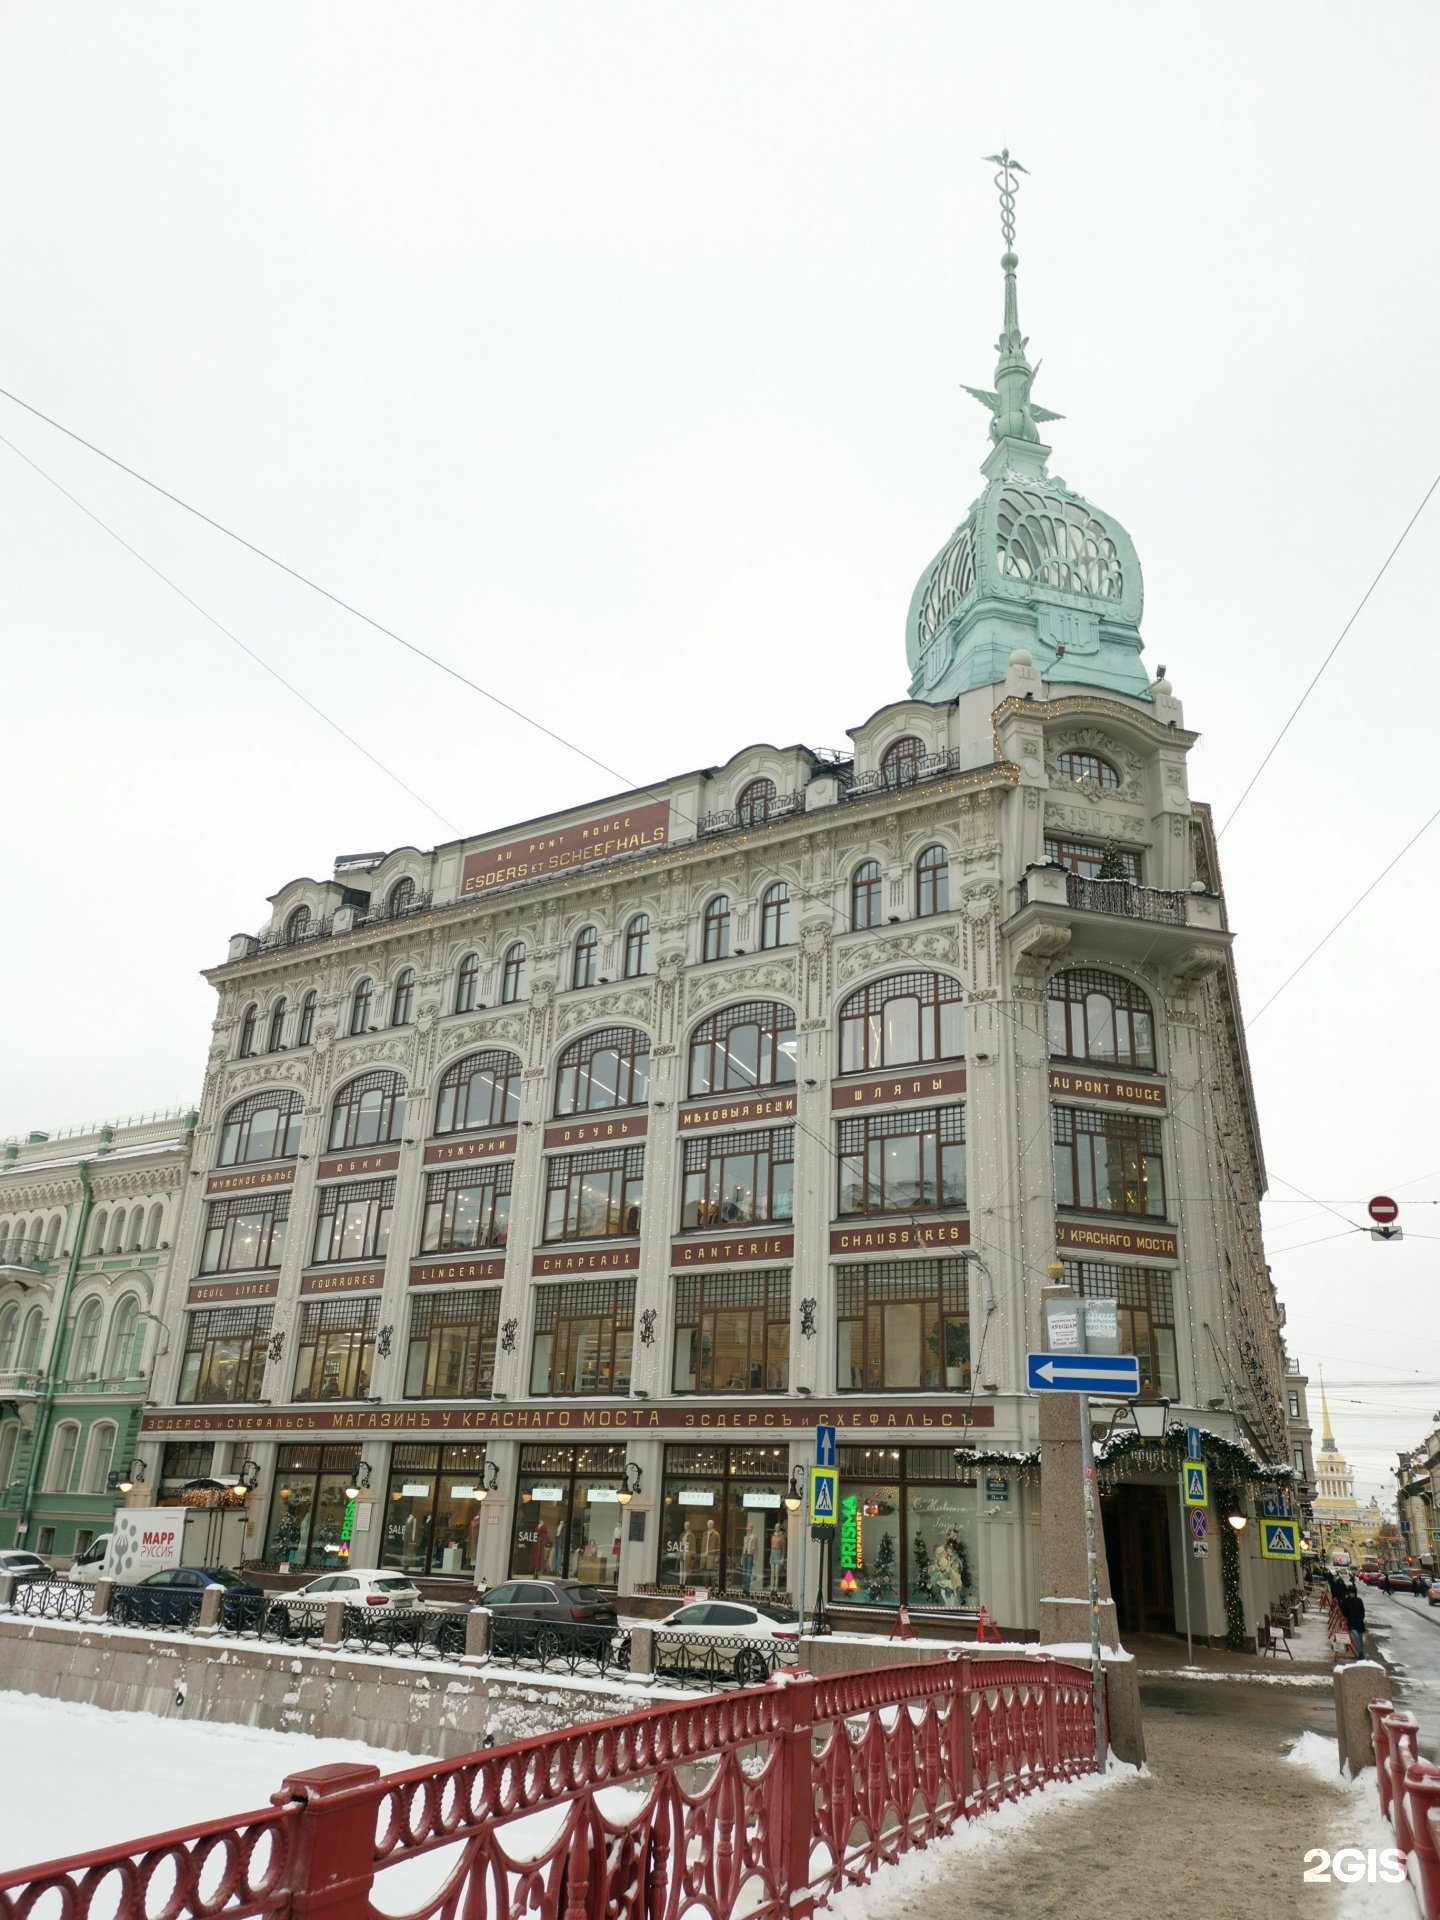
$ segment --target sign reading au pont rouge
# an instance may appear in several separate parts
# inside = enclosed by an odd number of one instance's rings
[[[1093,1099],[1127,1106],[1160,1109],[1166,1108],[1166,1090],[1163,1084],[1120,1075],[1052,1068],[1049,1076],[1051,1094],[1066,1098]]]
[[[512,839],[466,856],[462,872],[462,895],[473,895],[664,843],[668,839],[669,802],[660,802],[648,806],[627,809],[581,823]]]

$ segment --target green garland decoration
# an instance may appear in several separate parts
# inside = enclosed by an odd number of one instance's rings
[[[1185,1457],[1186,1426],[1177,1422],[1170,1425],[1163,1440],[1150,1440],[1127,1428],[1098,1442],[1096,1450],[1103,1484],[1127,1477],[1125,1469],[1130,1457],[1142,1453],[1148,1457],[1132,1463],[1139,1472],[1179,1472]],[[1265,1461],[1248,1442],[1233,1440],[1202,1430],[1202,1457],[1215,1479],[1234,1485],[1282,1484],[1293,1487],[1297,1478],[1293,1465]]]
[[[1226,1645],[1229,1650],[1239,1652],[1246,1649],[1245,1615],[1240,1583],[1240,1559],[1237,1531],[1227,1525],[1219,1527],[1221,1539],[1221,1582],[1226,1621]],[[1235,1497],[1232,1489],[1224,1498],[1232,1501]]]

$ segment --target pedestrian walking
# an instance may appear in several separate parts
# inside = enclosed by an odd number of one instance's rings
[[[1340,1610],[1350,1632],[1357,1660],[1364,1660],[1365,1606],[1357,1588],[1352,1585],[1339,1601]]]

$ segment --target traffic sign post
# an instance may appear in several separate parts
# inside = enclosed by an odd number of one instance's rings
[[[1299,1525],[1295,1520],[1262,1520],[1260,1529],[1262,1558],[1296,1561],[1300,1560]]]
[[[836,1442],[836,1428],[832,1425],[819,1424],[815,1429],[816,1453],[815,1463],[817,1467],[834,1469],[837,1465]]]
[[[1186,1461],[1199,1461],[1203,1459],[1202,1448],[1202,1431],[1197,1427],[1191,1426],[1186,1429]]]
[[[1403,1231],[1396,1223],[1399,1209],[1395,1200],[1387,1195],[1377,1195],[1368,1202],[1367,1211],[1374,1224],[1370,1230],[1372,1240],[1397,1241],[1403,1239]]]
[[[808,1522],[819,1544],[817,1589],[813,1626],[814,1635],[821,1636],[830,1632],[826,1611],[825,1597],[831,1551],[838,1511],[838,1469],[833,1464],[811,1466],[808,1477]],[[830,1432],[832,1454],[834,1429],[817,1428],[817,1449],[820,1433]]]
[[[1203,1508],[1208,1506],[1208,1474],[1204,1463],[1187,1461],[1182,1470],[1182,1480],[1184,1503],[1187,1508]]]
[[[1030,1353],[1027,1357],[1027,1383],[1029,1392],[1065,1392],[1104,1398],[1135,1399],[1139,1393],[1139,1361],[1135,1355],[1052,1353]]]

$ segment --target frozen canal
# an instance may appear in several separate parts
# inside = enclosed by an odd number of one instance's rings
[[[389,1772],[420,1764],[420,1756],[371,1749],[361,1743],[194,1722],[168,1721],[137,1713],[120,1713],[0,1691],[0,1872],[124,1841],[182,1825],[266,1806],[288,1772],[336,1761],[369,1761]]]

